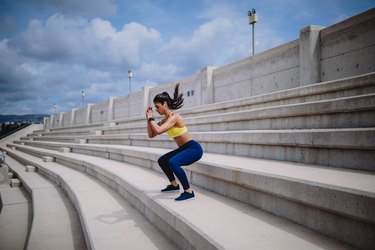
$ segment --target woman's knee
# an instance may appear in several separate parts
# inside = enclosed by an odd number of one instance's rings
[[[168,162],[166,159],[165,155],[164,155],[160,157],[159,156],[158,162],[159,166],[165,166]]]
[[[180,164],[176,158],[174,157],[170,159],[169,158],[168,164],[173,171],[176,169],[180,168]]]

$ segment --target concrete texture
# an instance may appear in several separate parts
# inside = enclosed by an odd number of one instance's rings
[[[200,162],[188,168],[191,178],[191,182],[198,185],[229,197],[254,205],[272,213],[299,223],[318,231],[351,243],[366,246],[372,242],[371,237],[375,229],[370,222],[375,221],[374,208],[375,181],[374,176],[370,175],[318,167],[298,165],[230,156],[206,154]],[[165,149],[113,146],[105,145],[112,159],[121,160],[115,156],[116,151],[123,152],[122,161],[127,161],[140,166],[152,168],[156,163],[158,156],[167,151]],[[89,153],[90,150],[101,150],[102,145],[87,145],[88,150],[79,150],[79,156],[75,154],[64,155],[63,159],[76,158],[76,166],[69,165],[77,169],[81,165],[86,167],[80,170],[89,173],[115,189],[119,186],[116,180],[117,176],[101,170],[99,176],[97,167],[118,164],[110,161],[106,163],[96,158],[89,163],[81,162],[82,154],[98,155],[94,153]],[[28,153],[44,155],[48,152],[58,159],[62,158],[60,154],[52,151],[20,146],[18,149]],[[319,215],[319,220],[306,221],[305,217],[300,215],[308,212],[315,216]],[[335,227],[330,228],[318,223],[319,221],[334,225],[340,225],[341,230]],[[252,194],[257,194],[258,198],[254,196],[248,201],[246,197]],[[137,157],[145,159],[133,161],[129,158]],[[367,235],[362,232],[363,228],[367,228]],[[67,165],[66,160],[61,160],[60,163]],[[285,202],[285,207],[280,205]],[[348,231],[351,237],[347,237]],[[294,210],[294,214],[289,213]],[[364,225],[362,221],[367,221]]]
[[[33,207],[32,220],[28,236],[27,249],[33,250],[46,249],[87,249],[84,238],[81,226],[77,212],[60,187],[50,181],[36,172],[25,172],[25,167],[10,157],[8,157],[7,162],[17,174],[30,194],[31,194]]]
[[[84,156],[71,153],[70,157],[79,157],[90,165],[90,174],[105,182],[111,180],[115,181],[118,191],[129,200],[133,199],[133,205],[143,211],[145,216],[151,219],[161,217],[169,226],[161,225],[160,230],[173,229],[185,239],[186,243],[198,249],[213,249],[220,248],[229,249],[233,248],[240,249],[252,249],[267,248],[277,245],[287,249],[293,247],[312,249],[320,247],[334,249],[349,249],[350,247],[341,244],[281,219],[263,213],[255,209],[215,195],[196,188],[200,202],[190,202],[183,204],[174,202],[173,197],[168,194],[161,195],[158,189],[166,183],[165,178],[149,170],[135,167],[122,163],[88,156]],[[39,168],[43,168],[47,171],[56,171],[58,166],[47,167],[45,163],[41,162]],[[214,224],[220,220],[228,229],[225,233]],[[61,173],[60,177],[64,182],[69,178]],[[23,157],[34,158],[20,153],[13,153]],[[83,181],[82,177],[78,178],[76,172],[73,179]],[[266,234],[267,240],[262,240]],[[227,217],[222,214],[232,215]]]
[[[55,160],[53,157],[49,156],[43,156],[42,158],[44,162],[54,162]]]
[[[375,133],[373,128],[344,128],[340,129],[292,129],[282,130],[278,129],[270,130],[249,130],[217,131],[191,132],[195,139],[201,143],[205,152],[261,158],[321,165],[344,168],[370,171],[375,172],[375,155],[372,153],[375,146],[372,139]],[[146,147],[173,148],[174,144],[168,136],[164,135],[152,140],[148,138],[145,133],[135,133],[131,134],[120,134],[97,136],[85,136],[90,144],[111,144],[130,145]],[[60,137],[56,136],[50,137],[46,136],[37,140],[42,141],[69,142],[77,140],[75,136],[66,136]],[[368,117],[366,119],[372,119]]]
[[[77,209],[79,214],[88,248],[93,249],[121,249],[124,247],[131,249],[176,249],[176,247],[159,232],[114,191],[86,174],[63,166],[53,162],[44,162],[39,158],[20,153],[11,155],[26,162],[33,162],[39,167],[41,173],[47,173],[47,176],[56,176],[53,180],[59,184]],[[35,235],[36,239],[43,242],[43,234],[39,234],[37,229]],[[39,230],[45,230],[49,228],[40,224]],[[59,231],[51,228],[51,232],[57,232]],[[37,244],[33,246],[38,246],[37,241],[29,243]],[[46,208],[56,205],[50,204]],[[41,210],[41,215],[46,214]],[[45,195],[40,197],[46,197]]]
[[[0,214],[0,248],[5,250],[10,249],[25,249],[28,234],[28,230],[31,224],[32,218],[32,208],[31,199],[23,187],[12,188],[8,185],[6,186],[0,186],[0,209],[1,207]]]
[[[8,185],[9,183],[9,171],[7,166],[3,164],[0,164],[0,188],[3,185]]]
[[[13,178],[11,179],[10,180],[10,185],[12,188],[17,187],[23,186],[22,185],[21,181],[17,178]]]
[[[29,165],[25,166],[26,173],[27,172],[36,172],[37,170],[38,169],[33,166]]]
[[[375,57],[373,56],[375,52],[374,42],[375,34],[375,9],[373,8],[359,15],[350,18],[322,30],[320,35],[321,39],[321,66],[322,81],[332,80],[353,75],[361,74],[375,70]]]

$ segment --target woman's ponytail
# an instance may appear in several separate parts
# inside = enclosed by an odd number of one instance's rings
[[[184,98],[183,97],[183,92],[179,93],[179,84],[176,84],[174,91],[173,99],[171,98],[167,92],[163,92],[155,96],[154,100],[152,101],[157,102],[162,104],[165,102],[167,102],[168,107],[171,109],[175,110],[181,108],[183,105]]]
[[[183,97],[183,92],[179,93],[179,84],[176,84],[174,91],[174,97],[171,103],[171,107],[169,108],[174,109],[178,109],[182,107],[183,105],[184,98]]]

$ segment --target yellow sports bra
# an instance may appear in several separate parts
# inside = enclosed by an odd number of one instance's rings
[[[165,132],[169,135],[174,138],[182,135],[188,131],[186,126],[182,126],[184,127],[172,127],[168,130]]]

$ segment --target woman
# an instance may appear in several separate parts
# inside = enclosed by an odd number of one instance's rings
[[[175,178],[175,174],[183,187],[184,191],[179,197],[174,200],[181,201],[195,198],[195,194],[190,186],[185,171],[180,167],[189,165],[199,160],[204,153],[200,144],[193,140],[187,129],[181,116],[170,111],[181,108],[183,105],[183,94],[179,92],[179,84],[176,84],[174,91],[174,95],[173,100],[166,91],[157,95],[156,95],[153,101],[157,112],[164,117],[158,124],[154,121],[152,107],[148,107],[146,112],[148,137],[152,138],[165,132],[173,138],[178,147],[178,148],[162,156],[158,159],[158,163],[170,182],[165,189],[160,190],[163,192],[179,191],[180,187]]]

